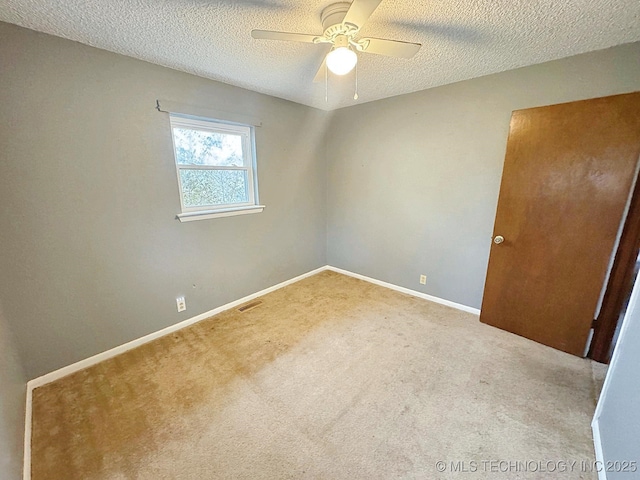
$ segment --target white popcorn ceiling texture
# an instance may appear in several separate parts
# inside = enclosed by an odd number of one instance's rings
[[[251,29],[262,29],[321,34],[320,12],[333,0],[226,0],[1,0],[0,20],[37,30],[179,70],[326,110],[330,110],[419,90],[640,40],[640,0],[384,0],[361,31],[361,35],[422,43],[421,51],[412,59],[398,59],[360,53],[358,67],[359,101],[354,101],[354,74],[329,78],[329,101],[325,103],[325,84],[312,82],[328,46],[251,39]]]

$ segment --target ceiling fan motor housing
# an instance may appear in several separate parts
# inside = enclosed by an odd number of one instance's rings
[[[350,3],[342,2],[330,5],[323,10],[321,15],[321,19],[325,37],[330,38],[346,33],[342,22],[351,5]]]
[[[421,44],[401,41],[375,38],[358,38],[360,30],[383,0],[354,0],[350,2],[337,2],[329,5],[322,10],[320,17],[323,29],[323,35],[318,35],[303,33],[294,33],[255,29],[250,33],[254,39],[276,40],[318,44],[328,44],[332,47],[325,60],[328,66],[329,55],[333,55],[334,61],[341,57],[343,65],[355,66],[357,59],[356,52],[364,52],[393,57],[410,58],[414,56],[420,48]],[[319,81],[327,76],[324,61],[313,81]],[[351,69],[346,69],[343,73],[347,73]]]

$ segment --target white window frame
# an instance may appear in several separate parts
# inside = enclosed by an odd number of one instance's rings
[[[179,189],[181,213],[176,216],[181,222],[211,218],[263,212],[264,206],[258,204],[257,174],[255,148],[255,132],[253,126],[191,116],[171,113],[170,118],[171,135],[173,147],[174,160]],[[174,128],[183,128],[208,132],[233,134],[241,136],[242,141],[243,161],[243,167],[235,167],[203,165],[179,165],[173,131]],[[222,170],[245,171],[247,176],[247,185],[249,201],[235,204],[211,205],[188,207],[184,205],[182,184],[180,170]]]

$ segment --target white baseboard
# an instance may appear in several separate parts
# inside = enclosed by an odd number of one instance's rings
[[[382,281],[332,266],[327,265],[311,271],[221,306],[188,319],[90,357],[31,380],[27,383],[27,387],[33,389],[52,382],[66,376],[89,367],[156,339],[182,329],[186,327],[264,295],[311,276],[323,271],[329,270],[356,278],[387,288],[454,308],[478,315],[480,310],[403,287]]]
[[[34,389],[89,367],[161,337],[177,331],[220,313],[235,307],[318,273],[327,270],[327,265],[311,271],[244,297],[165,328],[126,343],[67,366],[38,377],[27,382],[25,428],[23,476],[23,480],[31,480],[31,442],[32,420],[32,393]]]
[[[384,287],[400,292],[431,301],[440,304],[461,310],[472,314],[479,315],[481,310],[457,303],[410,289],[362,275],[332,266],[327,266],[326,269],[329,270],[356,278]]]
[[[329,270],[356,278],[390,289],[478,315],[480,310],[389,283],[378,280],[332,266],[326,265],[278,284],[188,319],[160,330],[113,348],[31,380],[27,382],[25,428],[23,480],[31,480],[31,443],[32,421],[32,393],[34,389],[89,367],[161,337],[177,331],[259,297],[326,270]]]
[[[324,266],[311,271],[239,299],[170,326],[126,343],[67,366],[41,376],[29,381],[26,386],[36,388],[91,366],[149,342],[156,339],[177,331],[222,312],[279,289],[325,270],[329,267]]]
[[[599,423],[598,418],[594,418],[591,425],[592,429],[594,444],[596,463],[595,465],[600,466],[604,466],[604,458],[599,427]],[[598,480],[607,480],[607,473],[605,468],[598,468]]]

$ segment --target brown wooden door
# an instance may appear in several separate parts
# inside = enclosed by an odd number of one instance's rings
[[[640,93],[635,93],[517,111],[512,116],[493,237],[504,236],[504,243],[492,243],[480,321],[579,356],[583,354],[640,155]]]

